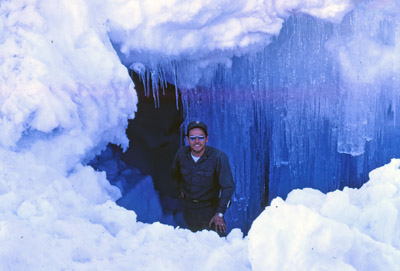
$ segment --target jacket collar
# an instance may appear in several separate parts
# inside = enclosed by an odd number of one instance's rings
[[[211,153],[210,147],[206,145],[205,150],[205,151],[201,157],[200,157],[199,161],[210,156],[210,151]],[[190,146],[187,146],[187,149],[186,154],[188,158],[192,159],[191,154],[191,150]]]

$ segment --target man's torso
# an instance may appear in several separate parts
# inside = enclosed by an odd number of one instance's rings
[[[218,180],[217,170],[217,166],[219,155],[219,150],[208,145],[205,152],[196,163],[191,156],[190,149],[189,147],[184,147],[180,150],[181,152],[179,157],[182,177],[181,189],[187,199],[191,200],[204,201],[216,200],[218,198],[220,187]]]

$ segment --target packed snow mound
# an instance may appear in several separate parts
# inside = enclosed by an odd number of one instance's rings
[[[134,116],[137,100],[133,86],[126,69],[120,62],[107,35],[105,23],[106,19],[98,16],[90,8],[88,1],[78,0],[69,1],[33,0],[23,1],[2,1],[0,7],[0,81],[0,146],[17,150],[32,150],[40,158],[64,168],[68,168],[81,160],[90,153],[91,149],[104,145],[110,141],[126,146],[128,142],[124,130],[127,124],[127,119]]]
[[[269,207],[255,220],[249,233],[249,257],[254,271],[265,270],[293,270],[397,270],[400,264],[400,160],[394,158],[389,165],[373,170],[370,174],[370,180],[359,189],[352,189],[346,188],[342,191],[338,190],[327,194],[311,189],[296,190],[290,193],[285,201],[279,198],[274,199]]]

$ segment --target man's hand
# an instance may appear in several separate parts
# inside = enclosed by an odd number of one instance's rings
[[[209,225],[210,229],[213,223],[215,226],[215,231],[219,232],[220,233],[225,233],[226,231],[226,225],[223,217],[221,217],[217,214],[215,214],[211,219]]]

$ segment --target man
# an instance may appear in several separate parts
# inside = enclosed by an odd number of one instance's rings
[[[206,146],[208,139],[207,125],[199,121],[193,121],[188,124],[187,128],[186,139],[189,145],[179,149],[175,157],[172,167],[172,178],[177,182],[183,209],[183,216],[190,230],[195,231],[212,228],[220,234],[226,233],[226,225],[223,217],[235,188],[228,158],[225,153],[211,146]]]

